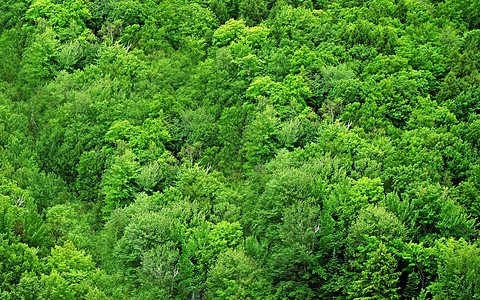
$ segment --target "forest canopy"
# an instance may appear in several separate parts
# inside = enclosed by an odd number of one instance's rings
[[[458,299],[477,299],[480,294],[480,157],[480,0],[3,0],[0,8],[0,299]]]

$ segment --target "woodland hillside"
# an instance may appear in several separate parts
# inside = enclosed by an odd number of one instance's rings
[[[480,0],[11,0],[1,0],[0,5],[0,299],[276,299],[480,299],[480,71]]]

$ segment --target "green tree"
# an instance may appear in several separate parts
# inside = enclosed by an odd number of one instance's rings
[[[405,246],[400,254],[406,265],[403,269],[403,274],[407,274],[408,277],[403,294],[406,297],[414,297],[426,291],[426,288],[433,282],[438,271],[438,264],[436,260],[435,251],[432,247],[428,247],[422,243],[414,243],[410,242],[405,244]]]
[[[244,131],[243,141],[244,141],[243,151],[248,164],[248,168],[252,168],[258,164],[265,163],[273,157],[278,146],[277,140],[275,136],[276,131],[279,121],[276,110],[272,106],[267,104],[261,107],[259,103],[259,111],[255,114],[255,118],[251,124],[247,125]]]
[[[380,178],[371,179],[364,177],[353,183],[351,188],[349,192],[349,200],[344,203],[339,209],[342,213],[341,214],[342,220],[347,224],[351,224],[355,219],[358,212],[363,208],[370,204],[375,204],[379,202],[384,199],[385,195],[384,194],[383,185]]]
[[[0,267],[0,289],[2,294],[5,292],[9,293],[15,290],[15,287],[21,282],[22,278],[28,279],[34,277],[40,273],[42,266],[38,257],[38,252],[35,248],[31,248],[27,245],[11,239],[10,240],[3,232],[0,236],[0,256],[2,263]]]
[[[97,150],[92,150],[87,152],[83,152],[81,156],[77,165],[77,171],[78,175],[76,179],[75,185],[78,193],[81,199],[85,201],[95,201],[100,195],[101,190],[100,185],[102,176],[102,172],[104,171],[105,158],[102,152]]]
[[[2,31],[0,37],[0,41],[3,45],[0,56],[0,65],[2,65],[2,69],[0,72],[0,80],[6,82],[14,82],[17,76],[13,74],[18,74],[21,64],[21,55],[23,48],[21,44],[24,38],[24,34],[17,29],[11,29]]]
[[[209,270],[206,283],[206,295],[207,299],[257,299],[261,298],[265,299],[270,288],[265,278],[264,272],[253,259],[249,257],[241,250],[229,250],[219,255],[213,267]]]
[[[99,289],[97,285],[101,284],[100,275],[101,271],[95,268],[95,264],[90,255],[88,255],[82,250],[78,250],[71,241],[66,241],[63,246],[55,246],[51,251],[51,255],[46,258],[46,263],[47,273],[43,274],[40,282],[42,286],[40,297],[59,299],[67,299],[86,298],[95,296],[94,299],[108,299],[104,292]]]
[[[57,50],[59,46],[56,33],[48,25],[39,23],[38,32],[33,42],[23,53],[20,72],[20,79],[24,82],[22,86],[24,99],[28,98],[36,88],[43,85],[55,76],[58,68],[56,61]]]
[[[241,0],[239,6],[239,13],[242,18],[246,20],[247,26],[252,26],[257,24],[265,17],[267,10],[267,4],[265,0],[256,1],[248,0]]]
[[[64,40],[77,37],[82,34],[87,34],[86,26],[85,22],[91,18],[91,14],[88,6],[86,2],[82,0],[75,0],[63,1],[60,3],[56,3],[49,0],[37,0],[31,2],[30,6],[25,15],[26,19],[32,22],[35,22],[44,19],[51,25],[60,38],[60,40]]]
[[[435,248],[438,254],[438,279],[427,288],[432,294],[434,299],[449,299],[453,298],[460,299],[475,299],[480,291],[479,276],[480,269],[479,250],[477,245],[469,243],[463,239],[458,240],[450,239],[441,239],[435,243]]]
[[[361,277],[352,284],[351,290],[349,293],[349,297],[353,299],[399,299],[400,297],[397,292],[400,272],[394,272],[397,266],[397,262],[386,246],[382,243],[380,243],[377,250],[373,251],[370,257],[364,265],[364,269],[361,274]]]
[[[138,191],[138,186],[136,182],[137,174],[139,168],[139,164],[137,160],[137,156],[131,150],[127,148],[123,154],[115,157],[113,163],[105,172],[102,178],[102,191],[105,196],[102,211],[104,217],[108,219],[110,215],[116,208],[120,208],[126,206],[134,200]]]

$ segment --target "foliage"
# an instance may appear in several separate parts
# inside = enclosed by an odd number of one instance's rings
[[[478,225],[480,214],[480,25],[478,0],[281,0],[18,0],[0,0],[0,229],[0,299],[476,299],[478,292]]]

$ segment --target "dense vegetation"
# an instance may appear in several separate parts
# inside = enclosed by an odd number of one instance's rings
[[[480,0],[16,0],[0,1],[0,298],[10,299],[480,299],[480,243],[478,239],[480,211]]]

